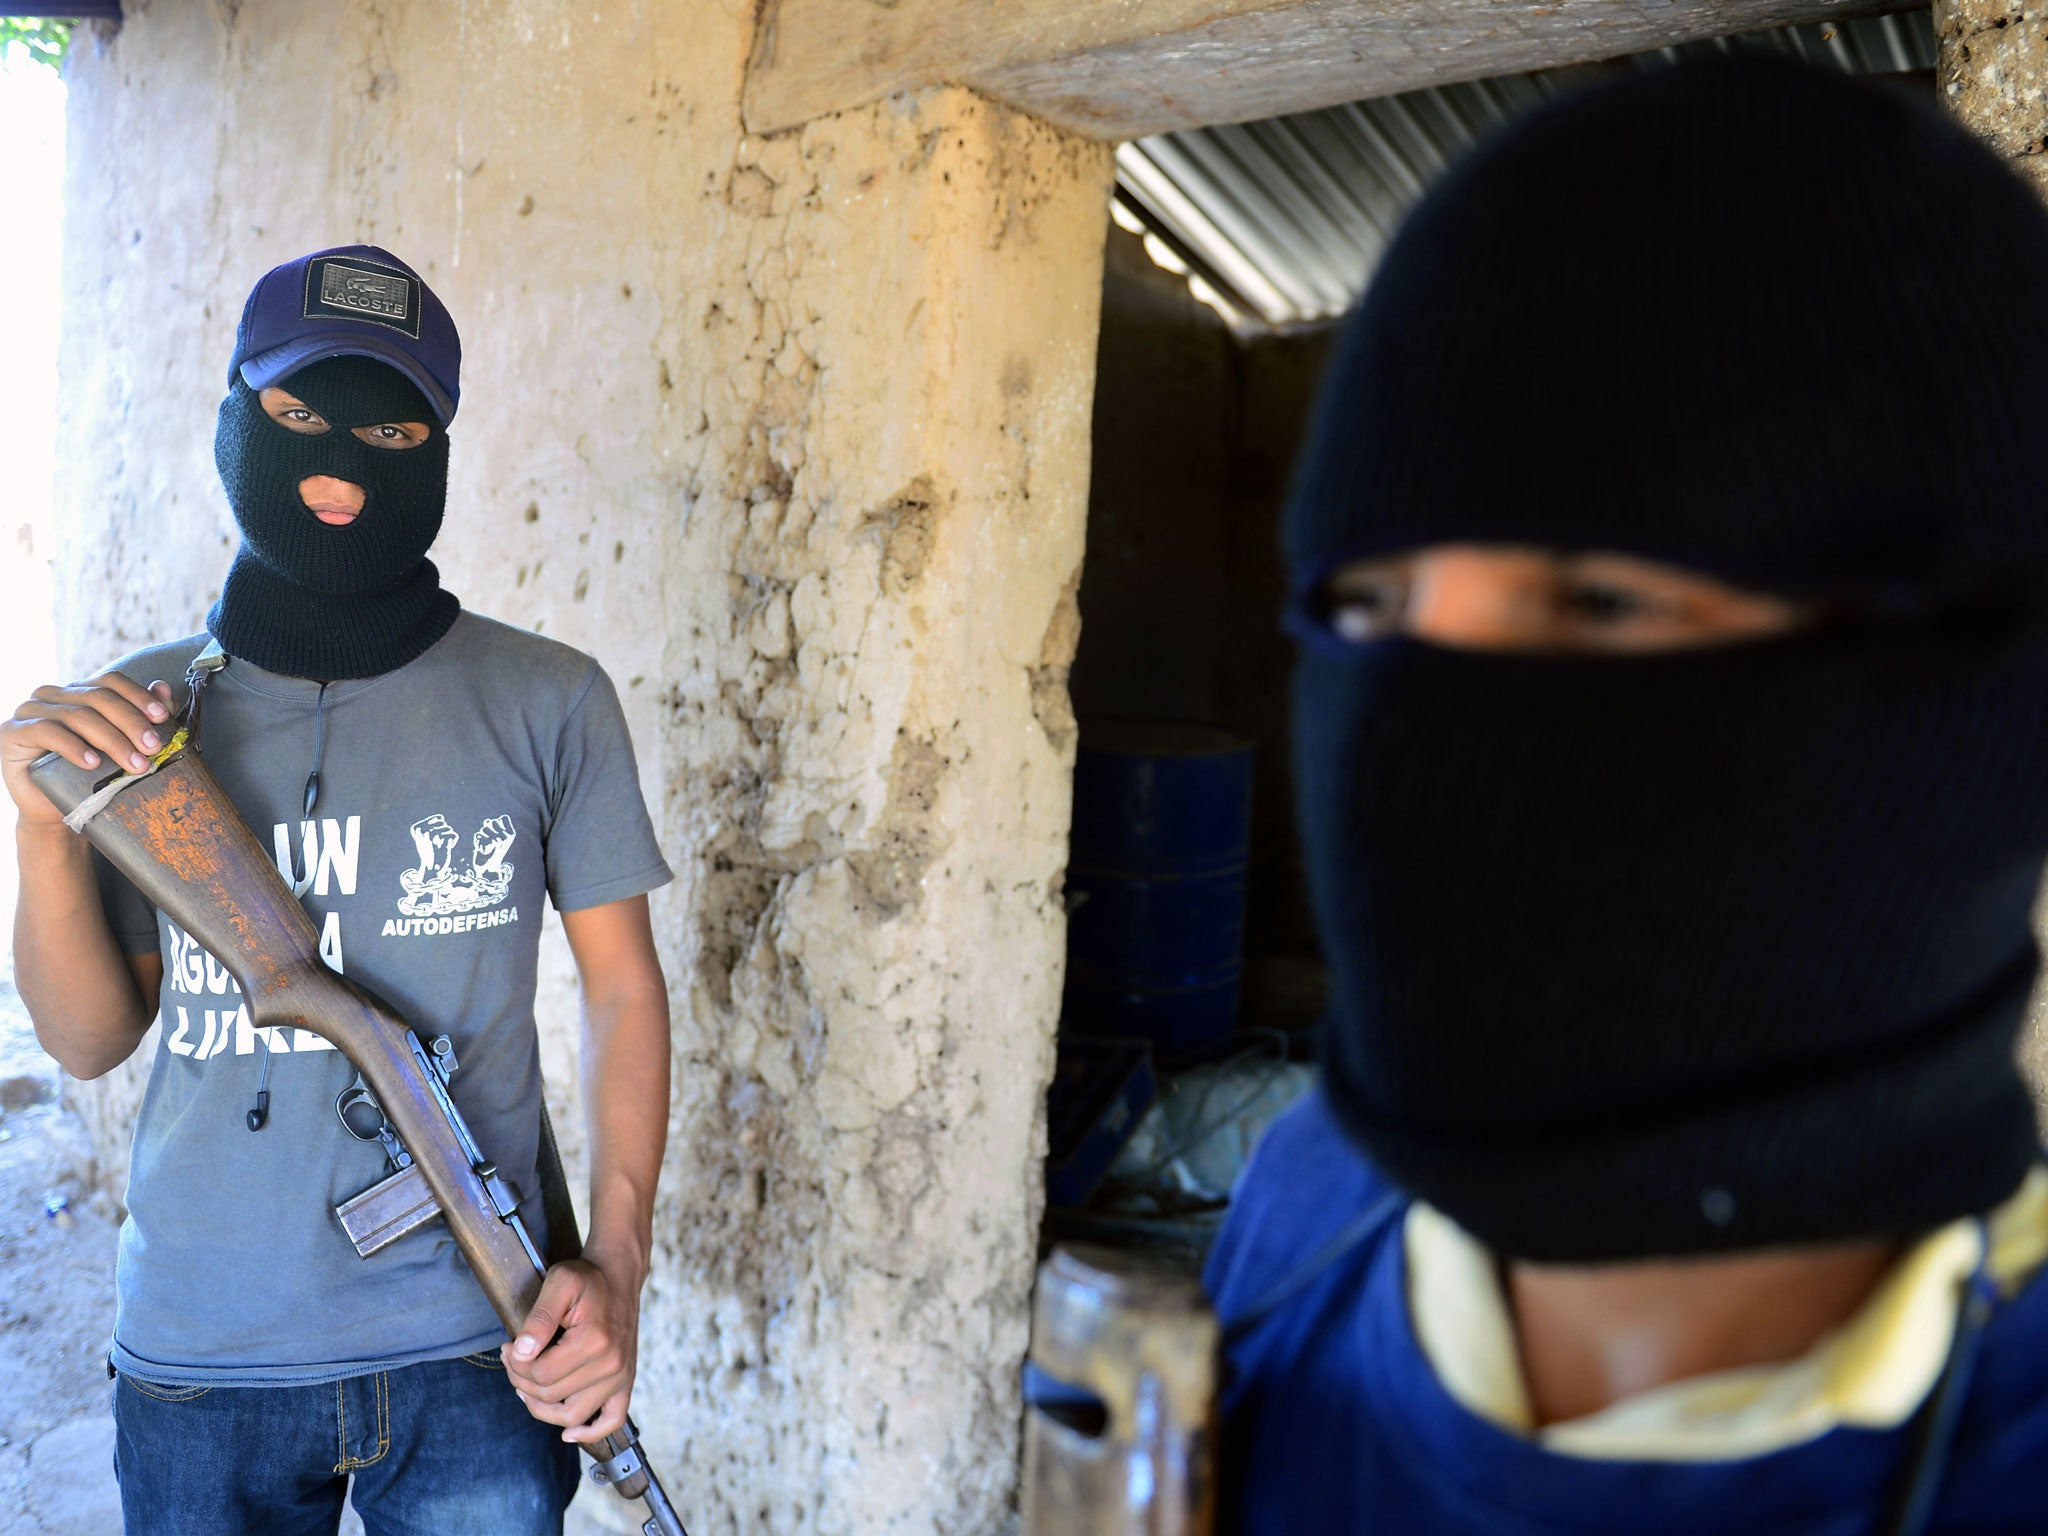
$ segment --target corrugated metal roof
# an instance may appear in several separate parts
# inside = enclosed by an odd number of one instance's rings
[[[1155,261],[1188,275],[1196,293],[1237,325],[1277,328],[1336,317],[1354,304],[1401,216],[1436,175],[1479,137],[1559,91],[1618,68],[1651,67],[1700,51],[1751,45],[1773,48],[1859,74],[1910,75],[1933,70],[1937,48],[1929,9],[1869,19],[1794,27],[1695,44],[1603,64],[1458,84],[1264,121],[1172,133],[1126,143],[1116,152],[1118,221],[1146,236]]]

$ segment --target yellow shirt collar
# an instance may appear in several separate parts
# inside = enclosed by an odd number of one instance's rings
[[[1964,1283],[1978,1264],[1981,1240],[1975,1219],[1960,1220],[1932,1233],[1908,1251],[1857,1313],[1796,1361],[1706,1374],[1637,1394],[1588,1416],[1535,1430],[1508,1309],[1493,1255],[1443,1214],[1418,1201],[1407,1214],[1405,1230],[1409,1309],[1418,1342],[1443,1386],[1466,1410],[1561,1453],[1594,1459],[1689,1461],[1748,1458],[1809,1440],[1839,1426],[1887,1429],[1904,1423],[1931,1391],[1951,1348]],[[2016,1193],[1987,1219],[1990,1276],[2010,1294],[2048,1262],[2048,1167],[2035,1167]]]

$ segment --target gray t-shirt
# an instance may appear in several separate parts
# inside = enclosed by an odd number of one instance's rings
[[[425,655],[384,676],[321,686],[232,660],[207,687],[201,744],[208,764],[289,881],[297,873],[328,964],[391,1004],[425,1040],[448,1033],[458,1058],[451,1090],[479,1145],[527,1197],[521,1214],[545,1247],[536,1165],[542,1096],[533,1008],[543,895],[567,912],[645,893],[670,879],[639,789],[630,741],[612,683],[588,655],[467,612]],[[162,950],[161,1039],[137,1128],[118,1264],[114,1364],[142,1378],[168,1382],[311,1383],[496,1346],[504,1333],[442,1222],[432,1222],[367,1259],[358,1258],[331,1208],[386,1176],[384,1151],[347,1134],[334,1105],[355,1074],[341,1054],[303,1030],[256,1031],[226,970],[109,870],[102,877],[111,924],[130,953]],[[141,652],[115,665],[137,681],[179,680],[205,636]],[[310,821],[301,816],[320,712],[325,738],[318,804]],[[269,1123],[253,1134],[245,1123],[268,1058]]]

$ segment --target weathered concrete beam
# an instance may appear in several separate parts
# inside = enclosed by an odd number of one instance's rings
[[[936,84],[962,85],[1076,133],[1117,140],[1210,123],[1242,121],[1463,80],[1594,60],[1754,28],[1852,17],[1908,8],[1895,0],[1116,0],[767,0],[759,20],[744,102],[748,129],[773,133],[907,89]]]

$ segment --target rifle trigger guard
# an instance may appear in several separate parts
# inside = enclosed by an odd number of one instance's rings
[[[383,1145],[390,1168],[401,1173],[412,1165],[412,1159],[371,1092],[358,1073],[357,1079],[336,1096],[336,1112],[345,1130],[358,1140],[379,1142]]]
[[[369,1141],[379,1140],[386,1121],[382,1108],[359,1076],[336,1096],[336,1113],[345,1129],[358,1140]]]

